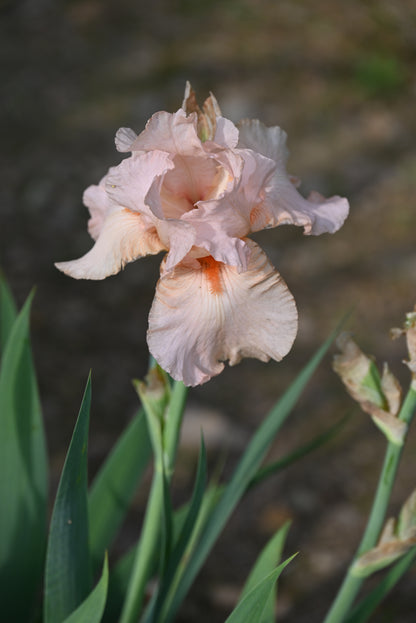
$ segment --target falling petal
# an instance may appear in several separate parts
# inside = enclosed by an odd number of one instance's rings
[[[77,279],[87,279],[100,280],[117,273],[128,263],[140,257],[150,254],[155,254],[165,249],[152,223],[148,222],[145,217],[126,209],[121,208],[109,216],[105,221],[95,245],[89,252],[79,259],[55,264],[57,268],[66,274]]]
[[[235,269],[215,260],[210,256],[198,260],[199,268],[184,262],[160,279],[149,318],[148,345],[151,352],[160,365],[176,379],[181,380],[187,385],[202,384],[223,370],[223,361],[229,360],[230,365],[235,365],[244,357],[254,357],[266,362],[271,358],[279,361],[287,354],[291,347],[297,331],[297,313],[294,300],[285,283],[258,246],[251,241],[247,241],[251,250],[250,262],[246,272],[240,273]]]

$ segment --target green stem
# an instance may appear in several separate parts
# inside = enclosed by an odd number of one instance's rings
[[[344,581],[330,610],[323,623],[342,623],[348,613],[365,578],[355,576],[353,570],[354,564],[361,555],[375,546],[385,520],[385,516],[401,455],[403,444],[399,445],[389,441],[384,461],[369,519],[360,544],[346,575]],[[402,406],[399,419],[409,425],[416,409],[416,390],[411,387]]]
[[[169,481],[173,473],[179,439],[188,390],[182,382],[176,381],[173,387],[171,397],[165,418],[164,436],[165,470],[166,475]]]
[[[147,505],[145,518],[140,539],[140,546],[138,549],[122,613],[119,623],[134,623],[137,619],[142,605],[146,587],[148,581],[149,569],[154,557],[154,552],[158,544],[160,533],[160,521],[163,511],[163,472],[156,468],[154,475]]]
[[[146,414],[149,432],[153,448],[155,469],[143,526],[140,538],[140,546],[134,564],[121,617],[119,623],[136,623],[143,603],[144,595],[156,549],[160,548],[161,520],[164,514],[165,485],[169,485],[173,472],[187,392],[187,388],[181,382],[175,382],[166,410],[164,406],[165,392],[161,391],[160,397],[151,395],[144,384],[138,384],[137,388]]]

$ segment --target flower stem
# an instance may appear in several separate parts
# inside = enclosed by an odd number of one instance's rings
[[[181,427],[188,390],[182,382],[176,381],[173,386],[171,397],[165,418],[165,424],[163,434],[164,441],[163,443],[165,455],[165,474],[170,481],[174,468]]]
[[[175,382],[167,407],[163,408],[163,393],[159,401],[151,398],[143,384],[139,384],[138,389],[145,411],[154,454],[154,473],[138,549],[123,608],[120,623],[136,623],[143,603],[146,586],[153,569],[153,563],[156,551],[160,546],[161,520],[164,514],[164,485],[170,483],[173,472],[187,392],[187,388],[180,382]]]
[[[387,508],[404,444],[399,445],[389,440],[385,457],[369,519],[363,537],[334,602],[323,623],[342,623],[348,613],[365,578],[355,576],[353,570],[354,564],[361,555],[375,546],[384,522]],[[416,409],[416,389],[411,387],[403,404],[398,418],[409,425]]]
[[[154,557],[155,550],[158,545],[158,541],[160,533],[160,518],[163,512],[163,474],[159,469],[155,469],[140,540],[140,547],[138,547],[132,575],[131,575],[126,599],[123,608],[120,623],[133,623],[137,620],[143,601],[146,585],[149,578],[149,568]]]

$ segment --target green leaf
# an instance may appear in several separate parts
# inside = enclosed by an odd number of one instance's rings
[[[112,623],[119,620],[120,615],[132,570],[137,553],[137,544],[130,548],[112,568],[110,572],[108,592],[106,605],[104,613],[103,622],[108,623]]]
[[[199,542],[191,558],[169,606],[169,616],[164,623],[171,621],[195,577],[209,553],[220,533],[257,471],[278,431],[290,413],[301,393],[325,354],[337,333],[338,329],[329,336],[268,415],[253,437],[238,465],[230,482],[225,488],[224,492],[203,531]]]
[[[388,593],[397,583],[414,562],[416,558],[416,546],[400,559],[372,591],[357,605],[345,619],[345,623],[365,623],[369,618]]]
[[[48,541],[45,578],[44,623],[59,623],[64,620],[84,601],[91,589],[91,576],[88,529],[87,490],[87,455],[89,416],[91,397],[91,383],[89,378],[86,387],[79,414],[63,469],[53,510]]]
[[[70,616],[66,618],[64,623],[100,623],[102,618],[105,606],[108,586],[108,562],[106,554],[104,561],[103,569],[101,577],[98,583],[88,596],[82,603]]]
[[[134,563],[137,553],[137,549],[138,545],[136,544],[120,559],[112,569],[110,573],[109,591],[104,618],[105,623],[113,623],[113,621],[118,620]],[[212,486],[207,489],[204,495],[198,518],[191,535],[185,551],[185,559],[192,550],[193,544],[197,539],[213,509],[219,497],[220,492],[218,487]],[[174,512],[173,517],[173,543],[177,543],[180,535],[183,531],[183,527],[189,512],[189,504],[186,504]],[[151,576],[156,573],[158,565],[158,552],[156,551],[153,559]]]
[[[140,480],[149,462],[152,452],[146,421],[142,410],[133,419],[121,436],[111,453],[99,471],[94,481],[89,494],[89,516],[91,556],[95,567],[100,563],[105,551],[109,548],[121,525]]]
[[[267,575],[257,584],[254,587],[236,607],[227,619],[225,623],[262,623],[264,612],[268,604],[275,584],[278,578],[284,569],[294,557],[294,555],[280,565],[273,571]]]
[[[10,333],[17,316],[17,310],[10,290],[7,284],[1,276],[0,273],[0,353],[3,353]]]
[[[205,446],[201,435],[201,446],[197,469],[197,473],[192,497],[187,509],[186,515],[176,540],[175,545],[167,563],[165,572],[161,578],[159,591],[153,607],[150,612],[146,613],[145,622],[149,621],[157,620],[163,606],[166,595],[174,579],[179,564],[192,537],[201,508],[204,497],[204,493],[206,482],[206,474],[207,464]],[[174,517],[173,522],[173,526],[178,525],[178,519]]]
[[[28,620],[36,592],[41,581],[46,541],[47,492],[48,488],[46,450],[41,411],[29,340],[29,320],[31,295],[10,330],[12,312],[2,325],[9,334],[3,355],[0,376],[0,498],[3,511],[0,515],[0,583],[2,595],[1,606],[2,617],[9,622]],[[5,299],[2,295],[3,304],[8,297],[7,293]],[[12,308],[9,301],[5,307]],[[3,286],[2,294],[7,291]]]
[[[261,580],[273,571],[280,560],[290,523],[289,521],[283,525],[269,541],[263,549],[260,554],[245,584],[240,597],[239,604]],[[274,623],[275,619],[276,601],[275,596],[272,591],[268,600],[265,605],[261,619],[259,619],[259,623]]]

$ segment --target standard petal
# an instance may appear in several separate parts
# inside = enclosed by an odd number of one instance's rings
[[[233,268],[208,257],[197,260],[199,268],[195,268],[195,259],[192,265],[184,262],[159,280],[149,319],[148,342],[150,351],[161,366],[175,378],[191,386],[202,384],[221,372],[224,366],[223,361],[229,360],[231,366],[236,364],[244,357],[254,357],[266,362],[271,358],[279,361],[289,352],[297,331],[297,314],[295,302],[285,283],[259,247],[253,241],[246,241],[252,252],[247,272],[239,273]]]
[[[204,248],[216,259],[244,271],[247,267],[247,245],[241,239],[251,231],[253,210],[262,202],[268,180],[275,170],[276,164],[270,159],[247,149],[238,151],[238,157],[244,165],[240,178],[235,180],[235,187],[216,198],[198,202],[195,210],[185,214],[183,218],[194,225],[196,232],[196,246]]]
[[[113,201],[115,205],[123,206],[133,211],[144,214],[151,218],[153,215],[145,201],[146,196],[153,183],[156,181],[160,184],[163,174],[174,166],[171,156],[165,152],[160,151],[148,152],[150,153],[135,154],[131,157],[124,160],[118,166],[113,168],[106,179],[106,190],[109,196]]]
[[[314,191],[306,200],[296,189],[297,180],[286,173],[286,165],[288,151],[286,145],[287,134],[277,126],[268,128],[258,120],[242,120],[239,125],[239,147],[252,149],[273,160],[276,164],[275,172],[270,178],[263,192],[264,201],[258,203],[252,206],[250,213],[250,228],[252,232],[284,224],[303,226],[305,234],[318,235],[324,233],[333,233],[341,227],[348,215],[349,205],[347,199],[336,196],[326,199]],[[251,180],[257,179],[253,176]]]
[[[216,120],[216,129],[214,137],[213,142],[223,147],[227,148],[232,149],[236,147],[239,139],[239,132],[237,128],[234,123],[227,119],[223,117],[218,117]]]
[[[96,242],[92,249],[85,255],[77,260],[58,263],[54,265],[64,273],[74,278],[100,280],[117,273],[123,268],[125,264],[145,255],[157,253],[165,248],[161,242],[153,224],[141,215],[124,208],[120,208],[107,217]]]
[[[122,127],[117,132],[115,138],[116,149],[120,152],[128,152],[132,151],[132,145],[137,138],[137,134],[130,128]]]
[[[287,134],[279,126],[267,127],[257,119],[250,120],[244,119],[238,123],[239,135],[239,140],[238,147],[251,149],[273,160],[280,165],[284,166],[287,160],[289,153],[286,144]]]
[[[197,117],[196,113],[191,113],[188,117],[183,109],[179,109],[176,113],[159,112],[153,115],[147,123],[145,130],[138,136],[131,146],[132,151],[138,151],[142,150],[146,151],[159,150],[175,154],[192,156],[197,155],[203,155],[203,147],[197,133]]]
[[[169,271],[173,269],[191,250],[195,243],[195,230],[193,226],[185,222],[173,219],[157,221],[157,231],[160,239],[169,251],[164,264],[164,270]]]
[[[228,171],[213,158],[179,157],[173,157],[174,168],[166,173],[159,191],[155,192],[154,185],[146,198],[146,203],[151,206],[155,214],[162,214],[166,218],[179,218],[185,213],[193,209],[198,201],[212,198],[221,194],[226,187],[231,177]]]

